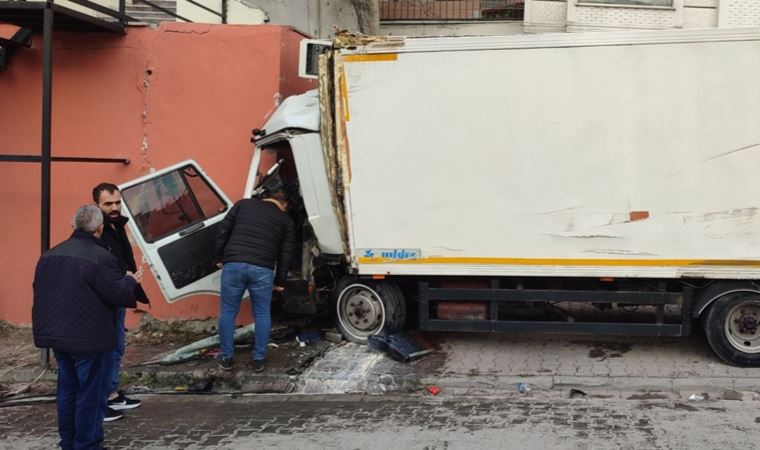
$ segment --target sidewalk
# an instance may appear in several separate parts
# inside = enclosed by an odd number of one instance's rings
[[[515,392],[519,383],[524,383],[529,390],[548,390],[568,393],[572,389],[603,395],[627,396],[661,392],[666,396],[687,397],[692,394],[708,393],[713,397],[738,399],[760,390],[760,368],[740,368],[728,366],[717,359],[701,336],[682,338],[559,336],[519,334],[427,334],[436,347],[437,353],[410,364],[399,363],[380,353],[367,352],[366,347],[348,343],[335,344],[323,340],[306,347],[299,347],[292,338],[271,351],[267,372],[256,374],[246,368],[249,348],[237,348],[235,371],[222,372],[210,357],[171,366],[139,366],[163,351],[188,343],[143,341],[130,338],[123,377],[125,387],[135,392],[154,392],[183,391],[212,378],[214,392],[380,393],[420,391],[432,384],[452,393]],[[41,368],[35,365],[5,372],[0,369],[0,384],[27,383],[39,375]],[[0,333],[0,359],[9,353],[22,351],[16,346],[23,336],[8,340]],[[26,359],[32,364],[38,359],[38,352],[32,348],[30,335]],[[55,381],[54,371],[49,371],[43,379]]]

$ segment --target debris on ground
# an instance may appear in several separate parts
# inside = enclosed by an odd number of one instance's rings
[[[426,389],[427,391],[427,392],[434,396],[438,395],[440,392],[441,391],[439,387],[435,386],[430,386]]]
[[[174,351],[163,355],[141,364],[141,365],[162,364],[176,364],[196,358],[202,355],[207,348],[219,346],[219,335],[213,335],[192,343]],[[236,329],[233,336],[234,343],[241,343],[250,342],[255,330],[255,324],[251,324],[246,326]]]
[[[577,389],[571,389],[569,394],[569,398],[580,398],[585,397],[589,394],[581,390]]]
[[[321,338],[321,332],[318,330],[306,330],[296,335],[296,340],[301,348],[302,347],[315,342]]]
[[[374,335],[368,336],[367,341],[368,350],[384,352],[397,361],[406,362],[411,362],[432,354],[434,351],[430,342],[418,333],[413,333],[400,332],[386,336]]]
[[[517,388],[518,392],[523,394],[526,393],[530,392],[532,390],[531,386],[527,383],[523,382],[519,382],[521,383],[518,383]]]
[[[692,394],[688,399],[688,400],[693,401],[699,401],[708,400],[709,398],[709,394],[705,393],[700,393],[702,394]]]
[[[324,336],[325,339],[330,342],[338,343],[343,341],[343,336],[338,330],[334,329],[330,329],[325,331]]]

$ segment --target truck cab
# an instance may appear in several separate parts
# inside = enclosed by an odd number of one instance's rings
[[[146,258],[169,304],[196,294],[220,294],[221,271],[211,261],[218,225],[234,203],[203,170],[196,161],[186,160],[120,186],[131,231]],[[249,173],[242,198],[261,194],[263,179],[277,178],[288,195],[291,204],[290,213],[296,225],[296,234],[300,248],[295,252],[290,281],[313,282],[314,255],[338,265],[343,260],[344,243],[333,204],[321,149],[319,130],[319,109],[315,91],[285,99],[262,129],[256,129],[252,140],[256,142],[252,155]]]

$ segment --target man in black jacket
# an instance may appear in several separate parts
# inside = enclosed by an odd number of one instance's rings
[[[129,219],[121,214],[122,201],[121,194],[116,185],[109,183],[102,183],[93,188],[92,195],[93,199],[104,215],[104,229],[101,239],[103,243],[115,257],[122,273],[137,272],[136,264],[132,248],[127,236],[125,227]],[[139,400],[126,397],[118,388],[120,379],[121,360],[125,351],[125,322],[126,308],[118,308],[117,315],[118,341],[114,350],[111,377],[111,382],[108,393],[108,409],[104,420],[108,421],[116,420],[124,416],[119,410],[133,409],[142,405]],[[136,288],[136,297],[138,302],[149,303],[147,296],[140,284]]]
[[[112,354],[117,342],[116,307],[135,307],[135,288],[141,276],[130,273],[124,274],[119,268],[116,260],[99,241],[103,228],[103,215],[95,205],[85,205],[76,211],[73,221],[74,232],[70,238],[42,255],[37,265],[33,285],[34,294],[32,316],[34,342],[37,347],[53,349],[58,367],[58,377],[56,398],[61,449],[100,449],[103,438],[102,422],[107,408],[106,401]]]
[[[287,213],[287,196],[281,191],[268,194],[264,199],[244,199],[236,202],[220,225],[215,247],[215,261],[218,267],[223,267],[221,285],[221,304],[218,328],[221,350],[219,365],[224,370],[232,370],[234,353],[233,340],[235,321],[245,289],[250,293],[255,324],[255,338],[253,352],[253,371],[264,371],[271,324],[270,309],[273,290],[283,292],[295,239],[294,223]]]

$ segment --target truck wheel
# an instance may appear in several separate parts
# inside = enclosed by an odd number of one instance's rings
[[[347,277],[340,281],[336,289],[335,306],[337,326],[347,340],[357,343],[366,343],[367,337],[371,335],[384,334],[400,330],[404,323],[406,312],[405,302],[401,290],[393,283],[386,281],[369,282],[359,281],[352,277]]]
[[[706,337],[714,352],[723,360],[729,364],[737,366],[760,366],[760,294],[745,292],[738,292],[724,295],[713,302],[703,322]]]

